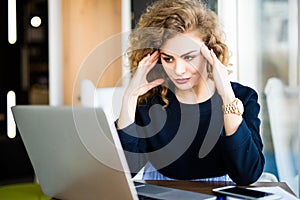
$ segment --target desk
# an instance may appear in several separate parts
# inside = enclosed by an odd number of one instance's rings
[[[174,188],[179,189],[188,190],[190,191],[213,195],[212,190],[214,188],[230,185],[236,185],[232,182],[225,182],[221,181],[217,182],[211,182],[191,181],[144,181],[147,183],[162,186]],[[286,183],[282,182],[258,182],[249,186],[242,186],[245,187],[261,187],[274,186],[278,186],[295,196],[293,192]]]
[[[196,192],[213,195],[212,190],[214,188],[231,185],[236,185],[232,182],[226,182],[220,181],[212,182],[192,181],[181,181],[183,180],[175,181],[155,180],[151,181],[137,181],[156,185],[161,186],[173,188],[186,190]],[[295,195],[286,183],[282,182],[258,182],[249,186],[242,186],[245,187],[261,187],[274,186],[278,186],[295,196]],[[58,199],[52,198],[52,200],[56,200]]]

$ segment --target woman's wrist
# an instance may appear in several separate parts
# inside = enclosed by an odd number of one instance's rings
[[[135,119],[135,114],[137,103],[138,97],[135,96],[125,95],[124,94],[123,98],[121,110],[119,118],[117,122],[117,127],[118,129],[122,129],[133,123]]]
[[[223,96],[221,96],[223,103],[224,104],[229,104],[233,102],[236,97],[231,87],[230,89],[227,93],[226,91]]]

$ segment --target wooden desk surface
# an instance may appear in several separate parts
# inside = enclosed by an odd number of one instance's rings
[[[216,182],[186,181],[156,181],[152,180],[154,181],[144,181],[147,183],[162,186],[180,189],[189,190],[189,191],[198,192],[206,194],[213,194],[211,189],[215,188],[230,185],[236,185],[232,182],[226,182],[220,181]],[[286,183],[282,182],[258,182],[249,186],[242,186],[245,187],[263,187],[274,186],[278,186],[290,193],[294,195],[295,195],[293,192]]]
[[[210,182],[192,181],[181,181],[183,180],[177,181],[154,180],[150,181],[137,181],[139,182],[143,182],[156,185],[185,190],[196,192],[213,195],[212,190],[214,188],[231,185],[236,185],[232,182],[219,181],[214,182]],[[274,186],[278,186],[295,196],[296,196],[286,183],[282,182],[258,182],[250,186],[242,186],[245,187],[263,187]],[[53,198],[50,200],[59,200],[54,198]]]

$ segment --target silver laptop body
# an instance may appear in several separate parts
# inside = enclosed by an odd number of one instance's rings
[[[215,199],[215,197],[209,195],[145,184],[138,184],[136,188],[131,178],[125,156],[116,131],[113,122],[108,122],[105,114],[102,108],[91,108],[64,106],[59,107],[43,106],[19,106],[12,107],[14,118],[32,164],[39,183],[43,191],[46,195],[60,199],[82,200],[87,199],[91,200],[96,199],[139,199],[137,191],[143,195],[159,199],[188,199]]]

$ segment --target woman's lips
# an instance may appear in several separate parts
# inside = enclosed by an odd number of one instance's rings
[[[180,84],[184,84],[188,82],[190,79],[191,78],[179,78],[175,79],[176,83]]]

